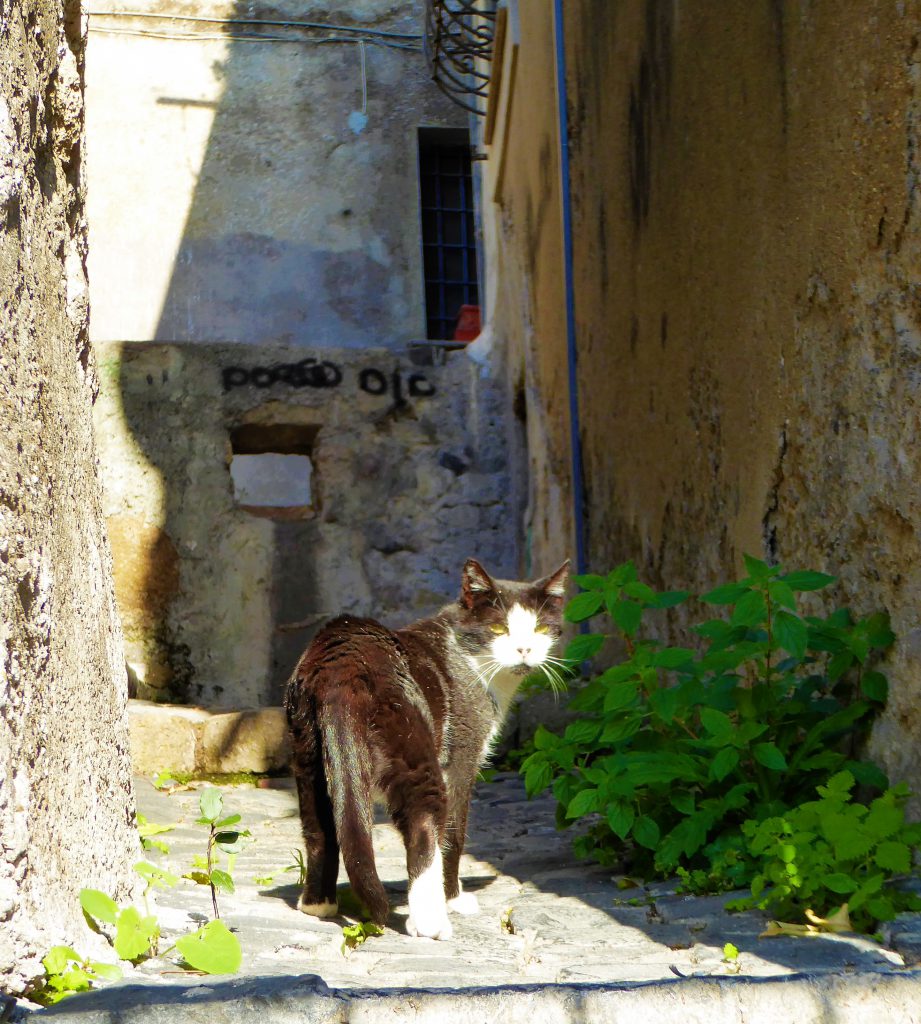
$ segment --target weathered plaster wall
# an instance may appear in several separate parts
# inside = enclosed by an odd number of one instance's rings
[[[285,346],[114,344],[101,346],[103,392],[97,407],[105,494],[115,557],[115,577],[130,662],[142,683],[142,695],[227,706],[276,704],[297,657],[321,622],[342,611],[371,615],[399,625],[434,611],[458,593],[460,568],[467,557],[477,556],[492,573],[516,576],[520,550],[504,436],[505,392],[461,352],[441,367],[420,367],[387,350],[324,349],[315,356],[336,368],[324,378],[335,386],[313,387],[293,367],[305,351]],[[314,508],[298,517],[263,517],[239,507],[231,479],[232,431],[245,425],[293,428],[312,438]]]
[[[919,530],[921,327],[918,136],[921,8],[918,3],[744,2],[726,4],[585,0],[567,7],[580,350],[579,379],[589,488],[591,561],[600,569],[632,556],[654,580],[673,586],[707,584],[738,569],[743,551],[837,574],[840,596],[862,611],[887,607],[900,640],[891,662],[893,696],[873,742],[892,773],[920,787],[921,541]]]
[[[37,0],[0,1],[0,989],[15,993],[42,971],[40,959],[52,945],[67,942],[90,953],[95,943],[79,911],[78,890],[88,885],[123,897],[136,849],[125,714],[127,687],[102,510],[91,421],[95,376],[87,329],[83,174],[82,75],[84,40],[79,4]]]
[[[552,4],[530,3],[507,32],[505,51],[495,59],[504,63],[500,92],[489,98],[495,112],[495,126],[483,173],[482,187],[487,324],[485,340],[491,344],[490,358],[511,383],[515,413],[522,422],[526,437],[528,465],[528,503],[523,523],[527,542],[525,571],[553,567],[573,552],[564,275],[562,253],[558,131],[554,63]]]
[[[92,239],[90,270],[94,340],[271,343],[337,347],[400,344],[425,335],[417,160],[417,126],[465,126],[467,116],[431,85],[421,51],[422,5],[416,0],[353,0],[333,5],[292,0],[271,3],[260,0],[107,0],[94,5],[88,52],[89,220]],[[272,20],[275,25],[223,24],[221,19]],[[335,26],[309,29],[276,24],[285,20]],[[233,40],[227,34],[256,35],[273,38]],[[124,10],[157,17],[119,17]],[[169,19],[172,14],[216,21]]]

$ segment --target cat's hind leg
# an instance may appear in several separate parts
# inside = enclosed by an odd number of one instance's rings
[[[471,787],[462,787],[459,792],[452,790],[449,795],[444,850],[444,887],[447,906],[450,911],[463,915],[474,915],[480,910],[477,898],[473,893],[464,892],[459,876],[459,863],[465,842],[468,813],[472,791]]]
[[[336,836],[332,805],[330,800],[320,747],[320,738],[317,729],[308,725],[292,730],[293,750],[293,766],[298,795],[301,820],[306,852],[306,876],[297,906],[303,913],[322,918],[336,916],[338,912],[336,891],[339,863],[339,848]]]

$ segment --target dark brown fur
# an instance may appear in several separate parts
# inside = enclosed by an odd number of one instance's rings
[[[436,844],[443,850],[444,896],[450,901],[461,893],[458,866],[465,839],[468,808],[475,776],[491,738],[498,732],[502,710],[468,659],[489,649],[513,602],[540,615],[540,632],[555,638],[559,633],[567,566],[534,584],[493,581],[473,559],[465,565],[461,597],[434,617],[393,631],[372,620],[343,615],[327,624],[316,636],[290,679],[284,702],[294,748],[294,768],[307,855],[307,878],[301,899],[302,909],[321,906],[334,914],[340,850],[353,890],[376,923],[383,925],[389,910],[387,897],[376,871],[371,838],[374,794],[381,794],[405,843],[410,884],[432,865]],[[505,685],[514,688],[513,674],[524,677],[524,666],[505,670]]]

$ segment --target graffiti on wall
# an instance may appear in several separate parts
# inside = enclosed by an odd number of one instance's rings
[[[283,385],[298,389],[307,387],[317,389],[339,388],[345,381],[342,369],[330,361],[308,357],[296,362],[251,367],[229,366],[222,369],[223,390],[227,392],[237,388],[250,386],[262,389],[278,385]],[[393,397],[395,404],[403,404],[408,398],[429,398],[436,393],[436,386],[418,371],[407,375],[398,368],[388,373],[378,368],[368,367],[358,372],[356,384],[359,389],[367,394]]]

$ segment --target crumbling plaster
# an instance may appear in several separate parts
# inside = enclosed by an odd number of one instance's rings
[[[115,577],[129,657],[145,696],[230,707],[275,705],[297,657],[322,621],[342,611],[372,615],[397,626],[432,612],[457,595],[463,560],[477,556],[490,571],[506,578],[517,574],[519,555],[508,454],[504,445],[505,391],[461,351],[442,366],[414,366],[406,357],[384,349],[323,349],[310,356],[336,368],[332,387],[305,386],[290,370],[305,351],[284,346],[125,344],[102,345],[103,389],[97,412],[107,511],[115,550]],[[231,431],[245,424],[305,428],[316,435],[312,445],[314,503],[300,518],[265,518],[241,507],[233,492]]]
[[[86,927],[77,897],[81,886],[95,886],[117,897],[125,897],[137,848],[127,740],[127,682],[111,579],[111,560],[102,513],[90,411],[96,387],[93,355],[88,342],[85,257],[82,73],[85,29],[78,3],[47,0],[0,1],[0,554],[0,989],[17,994],[43,970],[39,961],[52,945],[68,942],[88,954],[104,944]]]
[[[862,612],[887,608],[899,641],[889,661],[892,697],[872,744],[893,775],[921,785],[919,696],[921,575],[919,413],[921,409],[918,200],[919,4],[875,3],[849,8],[834,3],[682,4],[659,0],[650,4],[585,2],[569,8],[566,25],[570,74],[580,396],[588,489],[591,561],[600,569],[632,556],[654,583],[702,588],[739,569],[743,551],[834,574],[841,580],[833,596]]]

